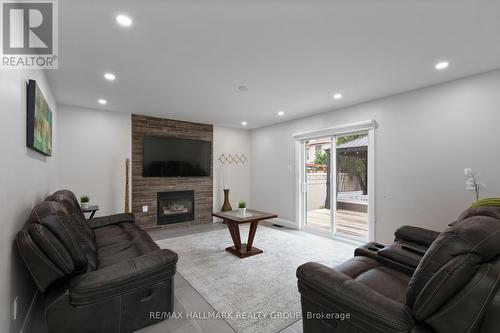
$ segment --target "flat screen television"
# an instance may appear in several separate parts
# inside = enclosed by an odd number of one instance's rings
[[[206,177],[210,176],[211,166],[211,141],[183,139],[165,137],[145,136],[143,139],[143,177]]]

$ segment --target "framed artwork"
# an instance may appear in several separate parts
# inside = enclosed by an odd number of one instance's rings
[[[47,156],[52,156],[52,125],[53,121],[52,116],[52,112],[41,91],[35,80],[28,80],[27,85],[27,147]]]

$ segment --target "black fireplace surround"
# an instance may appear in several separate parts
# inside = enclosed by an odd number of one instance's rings
[[[182,222],[193,221],[195,216],[194,197],[194,191],[180,191],[158,192],[157,195],[157,224],[162,225]]]

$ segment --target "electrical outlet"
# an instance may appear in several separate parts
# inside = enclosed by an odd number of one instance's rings
[[[148,205],[143,205],[142,207],[142,211],[143,213],[147,213],[148,211]]]
[[[16,320],[17,319],[18,307],[18,297],[16,296],[13,303],[13,320]]]

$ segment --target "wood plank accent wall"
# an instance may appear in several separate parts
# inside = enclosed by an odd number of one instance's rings
[[[211,215],[213,208],[213,125],[193,123],[139,115],[132,114],[132,211],[136,217],[136,223],[145,229],[158,228],[189,224],[212,223]],[[143,136],[159,136],[179,138],[204,140],[212,142],[212,157],[210,177],[155,178],[142,177],[143,155]],[[157,192],[176,191],[184,190],[195,190],[195,220],[190,222],[162,225],[157,225]],[[150,210],[146,213],[142,212],[142,205],[148,205]]]

